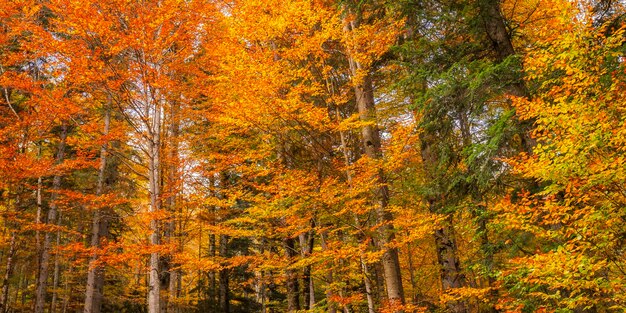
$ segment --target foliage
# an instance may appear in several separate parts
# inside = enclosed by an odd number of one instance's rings
[[[0,281],[0,312],[333,312],[622,312],[626,307],[624,261],[626,182],[624,95],[626,85],[624,7],[617,1],[471,0],[334,1],[330,0],[138,1],[0,0]]]

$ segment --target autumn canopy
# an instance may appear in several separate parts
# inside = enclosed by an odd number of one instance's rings
[[[622,312],[626,311],[626,18],[626,2],[603,0],[69,0],[0,0],[0,313],[96,313],[289,312],[371,313]]]

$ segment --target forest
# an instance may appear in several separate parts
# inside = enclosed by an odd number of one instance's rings
[[[500,312],[617,313],[626,311],[626,1],[610,0],[0,0],[0,313],[246,313],[495,313]]]

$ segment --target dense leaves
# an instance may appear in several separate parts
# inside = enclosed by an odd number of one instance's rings
[[[620,1],[469,0],[333,1],[329,0],[143,1],[0,0],[0,312],[147,312],[151,313],[214,312],[622,312],[626,307],[625,219],[626,148],[624,37],[624,6]]]

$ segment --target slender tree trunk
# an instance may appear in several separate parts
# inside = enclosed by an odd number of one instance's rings
[[[27,288],[28,284],[26,276],[24,273],[24,269],[26,266],[26,264],[24,264],[20,267],[18,288],[16,290],[15,296],[14,303],[18,303],[19,295],[22,295],[21,299],[21,305],[23,306],[25,302],[25,294],[24,290]]]
[[[308,310],[312,307],[311,300],[311,286],[312,282],[311,275],[311,266],[309,265],[303,269],[302,286],[302,296],[304,303],[303,302],[304,307],[303,308],[304,310]]]
[[[62,307],[62,313],[66,313],[70,301],[72,297],[72,293],[70,291],[70,278],[73,271],[73,267],[69,267],[68,271],[68,275],[65,275],[64,291],[64,295]]]
[[[43,194],[42,196],[43,188],[43,179],[40,175],[37,180],[37,184],[36,199],[37,208],[35,220],[35,225],[39,226],[42,222],[43,208]],[[40,265],[42,252],[41,247],[41,241],[40,228],[38,226],[35,234],[35,240],[36,242],[35,251],[36,267],[39,272],[41,264]],[[42,154],[42,150],[41,143],[38,143],[38,154],[37,156],[39,160]]]
[[[218,302],[217,295],[218,294],[217,289],[217,279],[215,270],[208,273],[209,279],[209,296],[210,304],[213,306]],[[216,243],[216,238],[215,234],[209,234],[209,246],[208,248],[209,252],[209,256],[214,259],[217,254]]]
[[[265,284],[265,274],[263,270],[258,270],[254,272],[255,280],[254,288],[255,294],[255,301],[261,305],[260,313],[267,313],[266,292],[267,287]],[[256,243],[255,243],[259,248],[259,254],[262,255],[265,253],[265,245],[266,241],[263,237],[255,239]]]
[[[36,199],[37,208],[35,220],[35,224],[40,225],[42,222],[43,200],[42,195],[43,184],[43,180],[40,175],[37,180],[37,184]],[[35,233],[36,249],[37,256],[40,256],[41,252],[41,240],[39,228],[38,227]],[[39,264],[36,265],[39,267]]]
[[[378,223],[383,224],[380,228],[380,237],[378,240],[379,248],[384,250],[382,262],[384,274],[385,283],[389,300],[393,304],[404,304],[404,295],[397,248],[391,248],[387,245],[395,240],[395,229],[391,223],[393,218],[387,208],[389,197],[389,192],[386,183],[386,178],[382,169],[378,169],[378,189],[376,192],[379,203],[377,215]],[[357,106],[361,121],[370,121],[375,118],[375,113],[373,93],[371,82],[368,75],[365,76],[363,84],[355,86],[355,90],[357,101]],[[366,126],[362,128],[362,133],[365,149],[365,154],[372,159],[379,159],[383,156],[381,154],[380,135],[378,129],[373,126]]]
[[[267,312],[266,301],[266,288],[264,280],[264,275],[263,271],[259,271],[255,273],[255,275],[257,280],[256,287],[256,301],[261,305],[261,309],[260,311],[261,313],[265,313]]]
[[[479,238],[480,245],[480,249],[482,253],[482,263],[486,272],[487,284],[491,289],[489,293],[490,302],[484,312],[496,313],[500,311],[496,308],[495,304],[499,298],[499,292],[496,286],[496,281],[493,275],[494,257],[494,252],[493,245],[490,243],[487,226],[488,219],[485,215],[486,207],[482,205],[478,205],[478,211],[473,211],[477,226],[477,234]],[[479,201],[477,198],[475,201]]]
[[[445,205],[441,196],[433,196],[428,199],[430,212],[437,214],[445,214],[445,219],[442,224],[434,233],[434,238],[438,262],[440,269],[440,277],[443,291],[445,292],[450,289],[464,287],[466,283],[460,267],[457,248],[454,238],[454,230],[452,217],[452,213],[442,213],[441,207]],[[436,177],[435,172],[438,170],[439,158],[438,152],[433,148],[437,138],[432,133],[424,133],[420,136],[421,146],[421,154],[424,170],[428,173],[433,173],[432,176]],[[463,313],[467,311],[465,303],[461,302],[450,302],[448,305],[448,310],[453,313]]]
[[[12,274],[14,265],[14,260],[17,248],[16,249],[17,241],[17,232],[15,229],[16,225],[13,225],[13,223],[6,221],[7,228],[10,232],[9,250],[6,255],[6,263],[5,272],[3,276],[2,283],[2,290],[0,296],[0,313],[5,313],[9,311],[11,307],[10,305],[9,286],[9,280]],[[20,196],[22,187],[18,187],[17,190],[17,194],[13,208],[17,212],[20,208],[21,198]],[[19,289],[19,287],[15,289]]]
[[[176,215],[177,211],[177,201],[179,178],[179,146],[178,139],[180,130],[179,115],[179,107],[178,103],[172,103],[171,121],[169,131],[169,156],[168,161],[169,165],[168,172],[168,189],[167,206],[172,216],[168,226],[168,243],[172,244],[175,240],[177,232],[177,220],[181,217]],[[167,307],[167,312],[172,313],[176,313],[177,309],[176,300],[179,294],[179,289],[178,284],[181,274],[176,264],[169,264],[169,276],[168,295],[169,297]],[[176,248],[182,250],[182,246]]]
[[[161,211],[161,123],[161,104],[157,101],[152,108],[150,137],[148,142],[149,150],[149,163],[148,170],[150,202],[149,213],[155,213]],[[150,252],[149,269],[148,294],[148,313],[160,313],[160,269],[159,267],[160,257],[158,252]],[[160,244],[159,231],[159,219],[153,218],[150,223],[150,246],[155,247]],[[153,102],[147,98],[146,103]]]
[[[13,262],[15,254],[16,248],[16,231],[12,229],[11,233],[11,237],[9,246],[9,250],[7,255],[6,266],[2,284],[2,292],[0,300],[0,312],[8,312],[9,308],[9,280],[11,276],[13,267]]]
[[[148,298],[148,313],[160,313],[160,288],[159,265],[159,252],[152,252],[150,255],[149,265]],[[159,245],[159,228],[157,219],[153,219],[150,223],[151,234],[150,237],[150,245],[155,246]],[[152,187],[151,204],[151,212],[155,212],[158,211],[158,187]],[[151,168],[151,184],[158,184],[154,181],[157,175],[152,169],[156,166],[154,160],[150,166]]]
[[[299,284],[297,274],[295,270],[289,268],[285,270],[287,293],[287,312],[294,312],[300,310],[299,291]],[[297,255],[295,248],[295,240],[292,238],[287,238],[283,240],[283,246],[285,250],[285,255],[287,259],[290,264]]]
[[[35,220],[35,224],[40,225],[42,222],[43,200],[42,195],[43,183],[43,179],[40,175],[37,180],[37,184],[36,199],[37,208]],[[40,233],[39,228],[35,231],[36,248],[37,258],[37,262],[41,261],[39,258],[41,254],[41,244]],[[42,154],[42,150],[41,143],[37,143],[38,151],[37,158],[40,159]],[[37,264],[37,268],[39,268],[39,264]]]
[[[483,253],[484,257],[484,264],[486,269],[488,273],[488,281],[489,287],[493,287],[496,282],[494,278],[491,274],[493,270],[494,260],[494,252],[488,236],[487,221],[484,217],[480,217],[478,223],[478,232],[480,237],[480,241],[481,249]],[[493,291],[497,293],[497,289]]]
[[[362,274],[366,292],[366,296],[368,307],[368,313],[375,313],[375,305],[373,293],[372,282],[369,276],[368,268],[364,261],[362,257],[360,259]],[[346,137],[344,132],[340,130],[339,133],[340,135],[341,149],[346,167],[351,165],[348,153],[348,148],[346,142]],[[347,168],[346,173],[346,178],[349,186],[352,188],[352,176],[351,172]],[[361,229],[361,223],[357,214],[354,214],[355,226],[359,229]],[[338,108],[335,112],[337,121],[339,124],[341,121],[341,116]],[[365,239],[364,236],[357,236],[359,241],[363,243]]]
[[[49,274],[49,267],[51,244],[51,232],[46,232],[44,236],[40,260],[35,299],[35,306],[34,313],[43,313],[46,299],[47,282]],[[61,176],[58,174],[53,177],[51,201],[48,213],[47,220],[47,225],[54,225],[57,218],[57,206],[55,202],[58,196],[56,192],[61,188]],[[64,158],[67,134],[68,130],[66,125],[64,123],[62,127],[56,160],[56,164],[60,164]]]
[[[333,296],[332,292],[329,287],[326,293],[326,297],[327,307],[328,313],[336,313],[337,311],[336,304],[330,300]],[[328,250],[326,236],[326,232],[322,232],[321,236],[321,242],[320,244],[323,251],[324,251]],[[328,283],[328,284],[332,284],[334,280],[332,271],[328,271],[326,275],[326,279]]]
[[[168,252],[167,254],[159,254],[159,267],[160,277],[159,282],[160,286],[160,290],[168,291],[169,290],[171,275],[171,256]],[[169,299],[169,294],[164,297],[160,297],[160,305],[159,305],[161,313],[167,313],[170,306]],[[162,243],[163,241],[167,242],[170,237],[169,229],[170,223],[166,222],[163,226],[163,232],[160,237]]]
[[[367,265],[361,257],[360,262],[363,275],[363,279],[365,287],[368,306],[368,313],[374,313],[376,312],[374,304],[373,294],[373,290],[371,280],[370,278],[371,276]]]
[[[393,242],[395,238],[395,230],[392,223],[393,217],[387,209],[389,198],[386,176],[382,169],[377,169],[377,186],[375,192],[378,203],[377,214],[377,222],[382,225],[379,229],[378,248],[384,251],[382,264],[387,295],[391,306],[403,305],[405,301],[397,248],[389,247],[389,243]],[[369,71],[349,55],[350,70],[355,79],[354,88],[357,108],[360,120],[366,122],[374,122],[374,125],[362,126],[361,133],[365,155],[371,159],[378,160],[382,158],[380,135],[379,129],[376,125],[376,113],[373,88]],[[346,31],[350,31],[358,26],[354,20],[346,23]]]
[[[200,260],[202,259],[203,229],[202,225],[199,225],[198,240],[198,244],[197,259]],[[196,294],[198,301],[196,306],[197,310],[203,310],[203,303],[205,302],[203,298],[206,294],[206,292],[202,292],[203,288],[196,288]],[[197,286],[199,287],[204,281],[203,276],[205,272],[198,268],[196,272],[197,277]]]
[[[284,251],[284,255],[288,263],[287,267],[284,271],[284,275],[286,284],[287,300],[287,312],[291,313],[300,310],[299,291],[299,285],[297,272],[290,267],[296,257],[297,257],[298,253],[296,249],[295,239],[287,236],[282,239],[282,244]],[[290,155],[287,151],[288,149],[287,144],[283,143],[277,147],[278,158],[286,168],[293,168],[293,160],[291,160]],[[286,223],[285,218],[281,218],[281,223]],[[276,54],[274,59],[277,60]]]
[[[90,257],[87,281],[84,313],[100,313],[102,303],[104,279],[104,267],[98,264],[98,251],[101,247],[101,240],[108,236],[108,217],[105,211],[100,208],[96,208],[93,213],[91,237],[90,245],[94,251]],[[106,174],[108,163],[108,143],[105,142],[100,149],[100,161],[96,193],[99,196],[105,192]],[[103,134],[108,135],[110,127],[111,112],[110,99],[105,109]]]
[[[266,313],[267,310],[266,305],[266,288],[264,272],[263,270],[255,271],[255,276],[256,280],[255,285],[255,294],[256,302],[261,305],[260,313]],[[263,255],[265,248],[265,241],[263,238],[259,238],[257,243],[260,247],[259,254]]]
[[[415,278],[415,268],[413,258],[413,252],[411,248],[411,243],[407,244],[407,251],[409,276],[413,293],[413,294],[410,298],[413,303],[414,303],[417,298],[417,293],[418,287]]]
[[[221,313],[230,313],[230,303],[229,280],[229,270],[224,268],[219,271],[219,304]],[[224,235],[220,235],[220,256],[224,258],[228,256],[228,244],[229,240],[228,236]]]
[[[313,285],[313,281],[311,275],[311,265],[306,265],[303,271],[303,275],[302,279],[303,283],[302,293],[302,297],[304,301],[304,310],[310,310],[314,306],[315,302],[314,290]],[[310,231],[306,233],[300,234],[299,238],[301,250],[301,256],[304,258],[309,257],[313,251],[314,245],[314,231]],[[311,220],[311,224],[314,229],[315,225],[314,220]]]
[[[313,309],[315,306],[316,305],[315,290],[314,280],[312,279],[310,275],[311,268],[309,265],[309,296],[308,294],[309,300],[309,309]]]
[[[52,299],[50,305],[50,313],[56,313],[56,308],[58,296],[58,288],[60,273],[60,262],[58,252],[54,257],[53,285]],[[58,247],[60,244],[60,238],[61,236],[60,231],[57,230],[56,237],[56,246]],[[57,226],[61,226],[61,214],[59,213]]]

